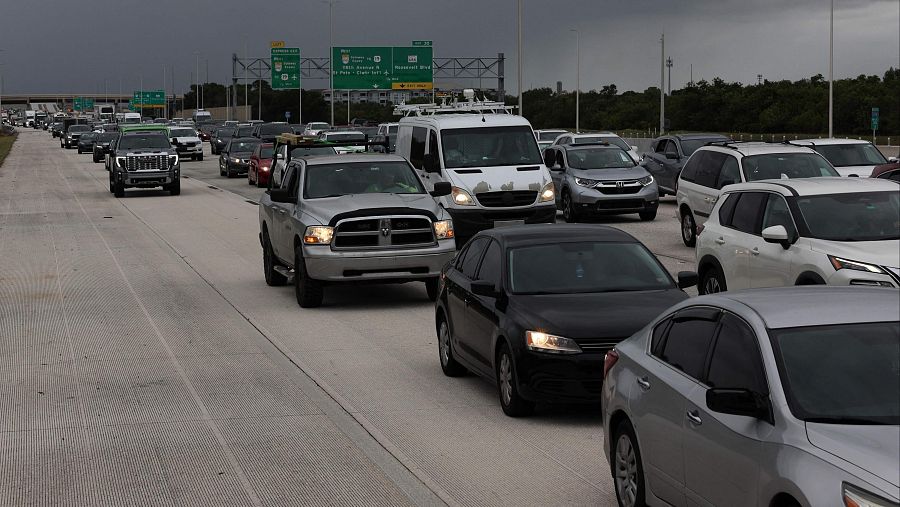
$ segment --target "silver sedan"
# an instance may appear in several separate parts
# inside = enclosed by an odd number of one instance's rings
[[[675,306],[606,355],[602,393],[605,454],[610,464],[620,505],[823,506],[897,506],[900,494],[900,296],[896,290],[868,288],[798,287],[725,293],[691,299]]]

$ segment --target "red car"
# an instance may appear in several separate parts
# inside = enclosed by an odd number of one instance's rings
[[[258,187],[263,187],[268,185],[274,154],[274,145],[271,143],[261,143],[256,148],[250,158],[250,163],[248,171],[248,184],[253,185],[254,183]]]
[[[876,166],[870,176],[870,177],[875,178],[889,179],[891,180],[900,181],[900,163],[896,162],[892,162],[887,164]]]

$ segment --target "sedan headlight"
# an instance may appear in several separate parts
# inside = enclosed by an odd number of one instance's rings
[[[334,231],[333,227],[327,226],[310,226],[306,229],[303,240],[305,244],[326,245],[330,244],[332,240]]]
[[[641,185],[646,187],[654,182],[654,179],[652,175],[648,175],[637,180]]]
[[[526,345],[529,350],[543,352],[562,354],[575,354],[583,352],[576,342],[568,338],[553,335],[536,331],[526,331]]]
[[[878,496],[855,487],[843,482],[842,487],[843,504],[847,507],[895,507],[897,504],[886,499],[878,497]]]
[[[236,157],[229,157],[231,162],[240,163],[240,159]]]
[[[464,189],[455,186],[452,187],[451,196],[454,203],[461,206],[475,206],[475,201],[471,194]]]
[[[576,177],[575,180],[576,184],[583,187],[592,188],[600,182],[596,180],[584,178],[580,178]]]
[[[846,259],[829,255],[828,257],[835,270],[848,269],[878,274],[886,274],[879,266]]]
[[[434,222],[433,226],[435,234],[438,239],[451,239],[455,237],[454,232],[453,225],[451,220],[446,220],[442,221]]]
[[[553,182],[547,182],[542,189],[539,198],[539,202],[547,202],[555,200],[555,187]]]

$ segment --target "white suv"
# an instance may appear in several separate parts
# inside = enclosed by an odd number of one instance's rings
[[[700,294],[748,288],[819,284],[900,287],[900,185],[890,180],[844,178],[813,178],[798,180],[768,180],[729,186],[713,211],[712,215],[699,231],[696,253]]]
[[[723,187],[731,184],[768,179],[785,179],[836,176],[840,176],[827,160],[811,149],[781,143],[743,142],[728,141],[711,143],[696,150],[685,164],[679,176],[676,187],[676,197],[681,225],[682,240],[686,246],[693,247],[696,241],[697,224],[707,219],[716,203]]]
[[[827,139],[812,139],[791,141],[791,144],[812,148],[826,158],[836,169],[841,176],[848,176],[869,177],[875,166],[889,163],[882,153],[872,143],[862,140],[829,138]]]

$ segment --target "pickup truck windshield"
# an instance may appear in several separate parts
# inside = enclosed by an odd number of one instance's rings
[[[344,163],[308,165],[305,171],[304,198],[309,199],[332,197],[353,194],[386,193],[405,194],[424,194],[424,189],[410,165],[405,162],[358,162],[354,163]]]
[[[483,127],[443,130],[441,134],[445,167],[450,168],[485,167],[519,165],[537,165],[543,163],[533,132],[529,126],[510,126],[506,127]]]
[[[121,150],[138,149],[167,149],[171,148],[168,138],[163,135],[156,133],[157,134],[137,135],[126,135],[121,137],[117,145],[117,149]]]

